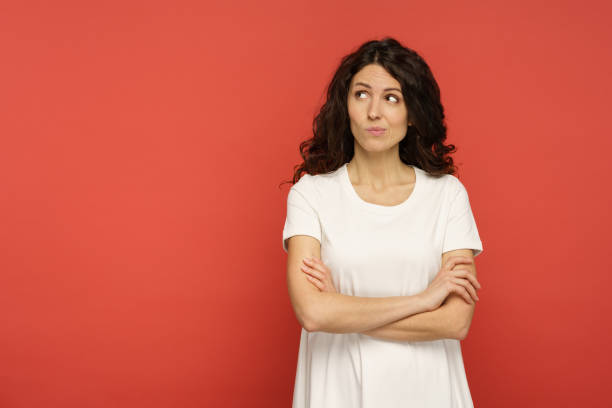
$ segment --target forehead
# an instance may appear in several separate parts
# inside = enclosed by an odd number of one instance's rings
[[[369,85],[375,89],[383,89],[393,87],[401,88],[401,84],[381,66],[376,64],[371,64],[364,67],[354,75],[351,81],[351,87],[355,85],[358,81]]]

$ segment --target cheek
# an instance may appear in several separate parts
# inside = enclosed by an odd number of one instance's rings
[[[404,112],[393,111],[395,112],[390,112],[388,118],[391,126],[396,127],[406,127],[407,125],[408,117],[407,119],[407,114]]]
[[[359,110],[355,105],[349,103],[348,106],[348,115],[350,119],[351,123],[358,123],[362,114]]]
[[[354,117],[359,109],[357,107],[350,99],[347,104],[347,107],[349,115]]]

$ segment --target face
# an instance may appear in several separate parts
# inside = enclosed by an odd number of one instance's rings
[[[408,124],[407,108],[402,95],[400,83],[394,78],[382,67],[376,64],[371,64],[364,67],[352,77],[349,91],[347,104],[351,131],[358,145],[366,151],[383,151],[396,146],[406,135]],[[381,132],[371,128],[382,128]]]

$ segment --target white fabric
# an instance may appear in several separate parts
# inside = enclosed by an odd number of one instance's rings
[[[462,183],[453,175],[435,177],[415,166],[416,176],[415,188],[407,200],[396,206],[383,206],[367,202],[360,198],[351,183],[345,164],[333,172],[312,176],[307,174],[291,187],[287,200],[287,215],[283,233],[283,248],[287,252],[286,239],[295,235],[309,235],[321,241],[321,259],[331,270],[335,287],[341,293],[354,296],[379,297],[417,294],[425,290],[441,268],[441,253],[455,249],[473,248],[477,257],[482,251],[482,245],[470,206],[467,192]],[[384,340],[357,333],[309,332],[302,328],[293,396],[293,408],[318,408],[473,407],[462,358],[460,341],[452,339],[418,342]]]

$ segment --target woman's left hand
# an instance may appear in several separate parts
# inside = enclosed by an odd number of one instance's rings
[[[333,283],[330,270],[322,261],[316,258],[312,258],[308,259],[304,259],[301,268],[310,282],[323,292],[330,292],[337,293],[336,289]]]

